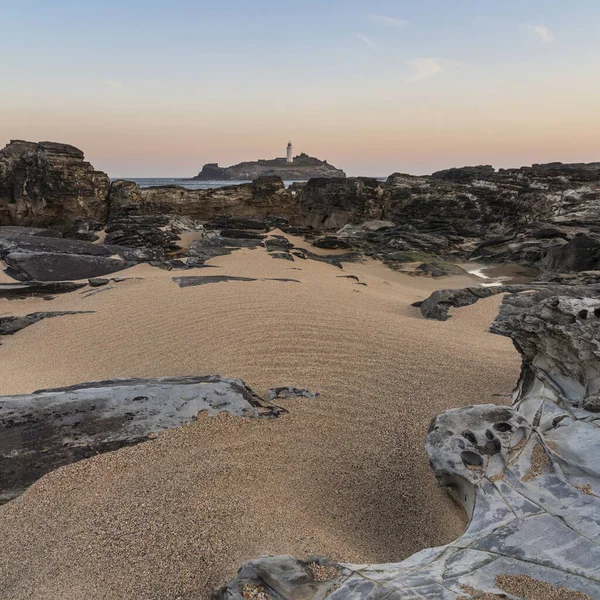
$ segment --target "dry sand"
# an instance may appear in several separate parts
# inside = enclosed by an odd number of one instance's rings
[[[424,320],[410,304],[440,287],[473,285],[470,276],[434,280],[395,273],[376,262],[345,266],[345,272],[320,262],[274,260],[261,249],[240,251],[211,261],[217,268],[172,273],[141,265],[118,275],[145,278],[121,282],[88,298],[77,291],[52,300],[0,301],[0,315],[24,314],[38,310],[93,310],[97,313],[45,320],[1,341],[0,352],[0,394],[25,393],[41,388],[116,377],[217,374],[240,377],[261,394],[274,385],[298,385],[322,393],[318,400],[285,400],[289,414],[272,421],[201,417],[195,424],[160,434],[159,439],[58,469],[31,487],[25,495],[0,508],[0,597],[4,599],[66,600],[201,599],[232,576],[243,561],[264,554],[304,555],[314,552],[351,562],[397,561],[424,547],[448,542],[463,532],[465,515],[436,484],[422,446],[430,420],[446,408],[502,400],[493,394],[509,394],[518,376],[519,359],[509,340],[486,332],[498,309],[499,296],[460,310],[446,323]],[[194,274],[297,278],[302,283],[235,282],[180,288],[170,278]],[[368,287],[337,276],[355,273]]]

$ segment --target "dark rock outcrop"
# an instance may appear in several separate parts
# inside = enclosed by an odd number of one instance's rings
[[[224,282],[237,281],[247,282],[258,281],[270,281],[287,282],[300,283],[299,280],[287,278],[261,278],[261,279],[246,277],[222,275],[216,275],[212,276],[182,276],[174,277],[173,280],[181,287],[197,286]]]
[[[158,249],[140,249],[98,244],[77,240],[52,237],[24,236],[2,237],[0,232],[0,257],[7,265],[7,273],[16,279],[23,281],[31,280],[38,281],[60,281],[90,278],[116,272],[138,263],[164,259],[164,254]]]
[[[236,417],[274,418],[286,410],[273,405],[267,404],[240,380],[215,376],[199,377],[166,377],[155,379],[119,379],[75,385],[68,387],[36,391],[31,395],[0,396],[0,503],[12,500],[43,475],[59,467],[91,456],[148,440],[158,432],[194,421],[202,410],[213,416],[224,411]]]
[[[377,219],[381,219],[385,201],[384,188],[383,184],[374,178],[356,177],[358,178],[334,179],[317,178],[309,180],[297,195],[300,208],[299,224],[306,226],[311,226],[317,229],[339,229],[350,223],[357,223]]]
[[[569,273],[573,272],[597,270],[600,269],[600,235],[588,234],[580,233],[572,238],[569,242],[555,246],[547,252],[542,262],[544,269],[549,271]]]
[[[163,207],[164,212],[175,215],[183,215],[200,222],[209,221],[219,216],[242,218],[261,219],[282,217],[289,220],[295,218],[299,212],[298,201],[292,197],[279,177],[260,177],[251,183],[227,186],[213,189],[195,190],[177,186],[166,186],[146,188],[128,188],[127,194],[131,197],[141,196],[143,203]],[[111,204],[114,209],[121,204]],[[120,202],[124,202],[128,198],[121,198]]]
[[[92,311],[53,311],[49,312],[37,312],[22,316],[14,316],[0,317],[0,336],[7,335],[12,335],[17,332],[46,318],[51,318],[61,316],[76,314],[84,314],[94,312]]]
[[[22,299],[36,295],[44,295],[56,293],[67,293],[81,288],[86,286],[86,282],[60,281],[27,281],[16,283],[4,283],[0,284],[0,298],[11,299]]]
[[[11,141],[0,153],[0,225],[18,225],[53,228],[62,231],[70,231],[76,218],[82,217],[105,222],[108,212],[108,197],[110,182],[106,174],[95,170],[85,159],[82,151],[70,145],[51,142],[39,142]]]
[[[450,308],[464,307],[474,304],[479,300],[485,298],[501,293],[505,293],[507,290],[505,286],[493,286],[489,287],[473,287],[454,289],[448,289],[438,290],[434,292],[426,299],[413,305],[419,307],[422,315],[426,318],[442,321],[447,321],[450,317],[448,312]]]

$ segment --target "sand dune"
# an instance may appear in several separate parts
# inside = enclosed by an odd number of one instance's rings
[[[0,301],[0,314],[23,314],[39,310],[93,310],[97,313],[45,320],[1,341],[0,351],[0,393],[7,394],[112,377],[218,374],[242,378],[259,393],[275,385],[297,385],[321,392],[319,399],[283,401],[291,413],[271,422],[201,417],[195,424],[161,434],[157,440],[68,466],[46,476],[20,498],[0,508],[0,579],[3,599],[206,599],[214,587],[225,582],[244,560],[263,554],[303,555],[314,552],[353,562],[396,561],[422,548],[450,541],[463,530],[464,516],[435,482],[422,445],[430,420],[446,408],[499,400],[492,395],[510,392],[519,373],[519,359],[509,340],[485,332],[501,301],[497,296],[456,312],[446,324],[424,320],[410,304],[440,287],[440,281],[394,273],[375,261],[346,265],[344,272],[323,262],[274,260],[263,249],[243,250],[209,261],[218,268],[192,270],[183,274],[297,278],[301,283],[268,281],[234,282],[179,288],[170,278],[182,274],[140,265],[118,275],[143,278],[116,283],[89,297],[79,291],[47,300]],[[441,279],[441,286],[472,285],[471,277]],[[338,276],[356,274],[367,287]]]

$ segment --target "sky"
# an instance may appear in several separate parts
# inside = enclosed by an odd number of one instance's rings
[[[600,1],[594,0],[183,0],[0,0],[0,147],[12,139],[64,141],[82,149],[91,163],[113,177],[188,177],[197,174],[205,162],[227,166],[245,160],[283,156],[289,139],[299,151],[324,159],[353,175],[385,176],[393,172],[422,174],[453,166],[480,164],[508,167],[558,160],[563,162],[600,161]]]

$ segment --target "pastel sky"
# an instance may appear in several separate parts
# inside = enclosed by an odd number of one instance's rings
[[[114,177],[193,176],[206,161],[228,165],[244,160],[282,156],[289,138],[296,148],[344,168],[349,174],[384,176],[396,171],[420,174],[451,166],[486,163],[508,166],[554,161],[600,161],[600,4],[599,0],[70,0],[0,0],[0,146],[12,139],[61,141],[79,146],[94,165]]]

